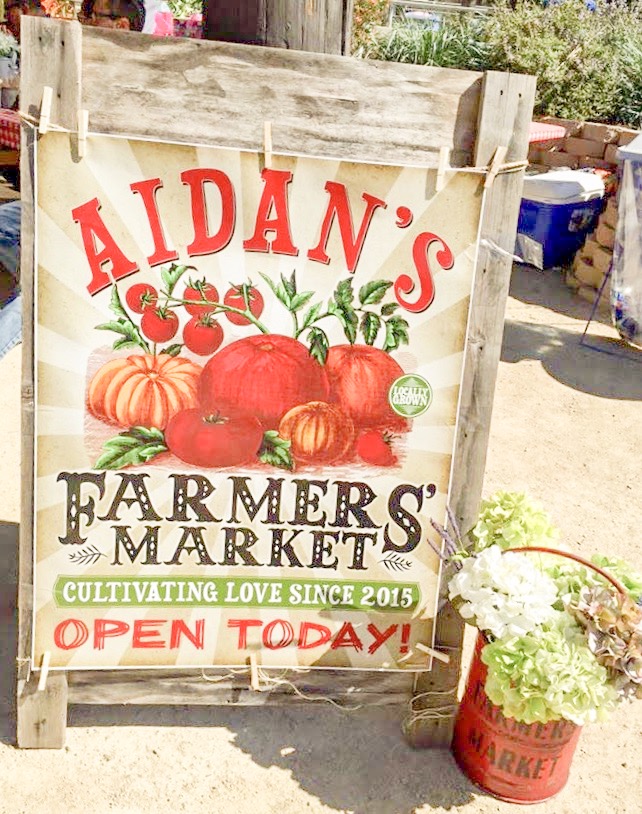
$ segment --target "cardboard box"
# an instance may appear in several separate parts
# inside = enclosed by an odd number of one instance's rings
[[[597,296],[597,290],[594,288],[589,286],[581,285],[577,290],[577,294],[592,305],[594,304]],[[609,314],[611,309],[610,304],[610,291],[607,285],[602,293],[602,294],[598,303],[598,311],[603,314]]]
[[[598,244],[593,234],[590,234],[583,246],[578,253],[583,259],[592,261],[593,256],[596,248],[598,248]]]
[[[603,158],[605,151],[605,146],[604,142],[591,140],[582,138],[571,137],[566,140],[564,148],[565,152],[579,157],[586,156],[596,158]]]
[[[592,262],[601,275],[604,275],[608,270],[611,264],[612,258],[612,250],[599,245],[597,245],[593,253]]]
[[[605,223],[603,219],[601,218],[599,223],[595,232],[595,237],[600,246],[613,250],[615,241],[615,229]]]
[[[620,134],[615,126],[611,125],[586,122],[582,127],[581,134],[582,138],[606,144],[611,143],[617,143]]]
[[[602,284],[604,275],[588,260],[576,254],[572,267],[574,276],[581,285],[590,286],[596,289]]]
[[[608,201],[606,208],[601,216],[601,220],[607,225],[614,229],[616,228],[618,219],[618,213],[617,202],[615,198],[611,197]]]
[[[566,154],[568,153],[557,151],[550,152],[541,152],[540,157],[540,162],[550,168],[552,167],[561,168],[577,169],[579,165],[579,160],[577,156]]]

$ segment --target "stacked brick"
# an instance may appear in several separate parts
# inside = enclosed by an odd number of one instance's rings
[[[566,282],[577,294],[593,304],[611,263],[618,215],[616,197],[611,195],[604,210],[600,216],[596,229],[589,235],[584,245],[575,256],[572,266],[566,273]],[[597,307],[604,313],[608,313],[610,306],[609,300],[610,290],[608,284],[603,291]]]
[[[595,230],[589,235],[584,245],[575,256],[572,266],[566,272],[566,284],[580,296],[593,304],[611,263],[617,220],[617,180],[616,176],[618,147],[627,145],[638,135],[639,131],[619,126],[577,121],[544,116],[540,121],[564,127],[564,135],[558,139],[542,143],[532,144],[529,153],[529,163],[541,172],[559,168],[580,169],[594,169],[602,172],[605,182],[607,200]],[[607,284],[601,296],[597,308],[605,314],[610,311],[610,290]]]
[[[564,137],[543,143],[533,143],[529,152],[529,162],[543,170],[562,167],[572,169],[585,168],[611,170],[616,168],[618,147],[629,144],[640,132],[623,127],[562,119],[551,117],[544,117],[540,121],[564,127]]]

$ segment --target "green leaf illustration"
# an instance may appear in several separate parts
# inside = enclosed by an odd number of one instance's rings
[[[361,322],[361,331],[364,337],[366,344],[370,345],[374,345],[381,326],[381,319],[377,314],[370,312],[365,312],[362,317]]]
[[[118,470],[133,465],[139,465],[147,462],[160,453],[168,451],[162,431],[156,428],[135,427],[105,442],[103,446],[103,452],[94,465],[94,469],[103,470]]]
[[[369,305],[378,304],[384,297],[388,289],[392,286],[392,281],[376,280],[375,281],[371,281],[362,286],[359,291],[359,300],[362,305]]]
[[[408,322],[400,316],[391,316],[385,324],[386,328],[386,335],[383,350],[389,352],[396,349],[402,344],[408,344],[409,340],[408,330],[409,326]]]
[[[317,320],[321,312],[322,308],[322,303],[316,303],[309,309],[304,318],[302,329],[308,328],[310,326]]]
[[[177,283],[182,275],[189,269],[195,270],[195,266],[172,264],[168,267],[163,267],[161,270],[161,277],[168,294],[171,295]]]
[[[173,344],[157,352],[160,354],[163,354],[175,357],[179,355],[184,345],[178,342],[177,344]]]
[[[314,358],[321,364],[325,364],[329,347],[329,341],[327,336],[323,330],[316,327],[310,329],[308,334],[309,348],[310,355]]]
[[[334,293],[334,298],[337,304],[342,305],[347,307],[351,307],[354,299],[354,294],[352,286],[352,279],[347,279],[339,282]]]
[[[386,304],[382,306],[381,310],[381,314],[383,317],[392,315],[399,306],[398,302],[392,302]]]
[[[259,450],[258,455],[259,459],[264,463],[289,470],[293,470],[294,464],[290,450],[290,442],[280,437],[277,431],[271,430],[265,432],[262,444]]]
[[[151,352],[148,344],[143,338],[137,327],[125,316],[116,321],[112,321],[96,326],[96,330],[105,330],[114,332],[120,335],[120,339],[115,340],[113,347],[116,350],[131,347],[139,347],[147,353]],[[113,291],[116,291],[115,286]]]

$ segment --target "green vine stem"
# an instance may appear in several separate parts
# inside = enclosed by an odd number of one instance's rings
[[[168,303],[180,305],[192,305],[196,304],[200,306],[204,305],[213,307],[213,314],[220,312],[230,312],[247,318],[249,322],[255,325],[261,333],[269,334],[270,330],[250,312],[249,307],[245,310],[238,309],[224,304],[225,303],[216,302],[205,299],[194,301],[175,297],[164,290],[160,291],[167,299]]]

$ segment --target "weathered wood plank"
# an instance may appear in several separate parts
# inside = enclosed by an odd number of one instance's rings
[[[452,166],[463,166],[471,161],[481,86],[480,73],[347,59],[343,57],[222,43],[152,37],[90,28],[83,35],[83,106],[89,110],[91,131],[114,133],[261,151],[263,146],[263,121],[272,121],[274,151],[393,163],[407,163],[436,167],[441,146],[452,149]]]
[[[263,684],[260,692],[250,689],[249,676],[237,673],[230,677],[230,671],[223,669],[181,671],[159,670],[77,671],[69,673],[69,703],[86,704],[123,704],[274,705],[282,703],[307,703],[311,700],[329,699],[343,706],[401,705],[407,703],[412,691],[413,675],[357,671],[333,671],[288,672],[285,676],[290,685],[275,685]],[[283,671],[264,671],[268,674],[281,679],[284,675]]]
[[[17,719],[18,743],[25,748],[60,748],[64,742],[67,707],[65,674],[51,675],[43,692],[37,692],[37,676],[28,677],[31,648],[33,604],[33,545],[34,355],[33,337],[34,317],[34,130],[23,126],[21,141],[22,220],[21,231],[21,284],[23,303],[22,378],[22,496],[18,580],[18,696]],[[51,122],[71,129],[75,128],[80,98],[81,28],[77,22],[46,26],[37,25],[38,18],[24,17],[22,28],[23,61],[20,94],[22,108],[32,115],[38,116],[44,83],[53,88]]]
[[[479,252],[466,350],[452,483],[452,507],[462,530],[470,528],[477,512],[482,491],[495,385],[503,335],[504,315],[510,280],[511,260],[482,246]],[[528,133],[535,93],[535,77],[489,72],[485,76],[475,152],[475,164],[488,166],[498,145],[508,146],[507,162],[526,159],[528,147]],[[421,675],[417,683],[419,717],[411,724],[408,733],[409,739],[414,746],[444,747],[450,745],[454,720],[452,716],[435,714],[435,708],[456,704],[464,629],[463,621],[449,604],[438,615],[436,636],[438,645],[447,648],[451,658],[448,666],[435,661],[432,672]],[[513,251],[524,171],[498,175],[488,193],[481,229],[481,237],[509,252]]]

